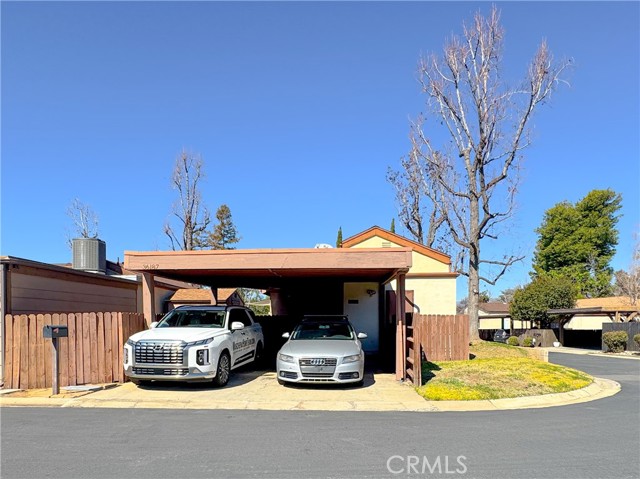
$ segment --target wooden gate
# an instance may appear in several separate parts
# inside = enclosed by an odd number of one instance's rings
[[[124,382],[125,378],[122,363],[123,346],[129,336],[146,328],[143,315],[136,313],[110,312],[99,312],[95,313],[68,313],[17,315],[5,315],[4,362],[4,387],[25,389],[50,387],[52,383],[52,341],[43,338],[43,326],[48,325],[63,325],[68,327],[68,337],[59,339],[59,386],[106,383],[113,382]]]
[[[411,323],[407,327],[407,352],[406,369],[407,375],[415,386],[422,386],[421,367],[423,354],[427,361],[442,361],[465,360],[469,359],[469,319],[467,315],[426,315],[414,314]]]

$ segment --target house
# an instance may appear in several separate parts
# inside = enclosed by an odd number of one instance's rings
[[[478,312],[479,322],[479,330],[495,330],[502,329],[507,330],[511,329],[509,307],[509,303],[493,302],[483,302],[479,304]]]
[[[344,241],[341,248],[319,247],[315,248],[211,250],[189,251],[125,251],[125,267],[144,276],[144,284],[151,283],[156,275],[168,278],[178,278],[195,283],[229,288],[242,287],[264,290],[269,297],[273,316],[264,322],[263,327],[275,330],[288,324],[293,324],[304,315],[331,314],[347,315],[357,331],[367,333],[367,338],[362,341],[365,353],[376,355],[379,359],[378,365],[395,365],[397,378],[404,377],[406,313],[456,315],[456,273],[452,271],[450,257],[443,253],[375,226]],[[142,287],[146,305],[145,318],[155,318],[154,293],[150,288]],[[400,293],[404,300],[396,301],[396,293]],[[208,294],[204,300],[212,301]]]
[[[167,301],[169,305],[168,308],[170,310],[176,307],[184,305],[245,305],[240,295],[237,288],[183,288],[177,290]]]
[[[397,248],[402,247],[411,249],[412,264],[406,275],[406,281],[405,292],[407,304],[406,311],[424,314],[435,314],[452,315],[456,314],[456,280],[458,273],[452,271],[450,256],[377,226],[374,226],[343,241],[341,248]],[[388,298],[392,298],[397,290],[396,282],[392,281],[384,287]],[[387,303],[395,303],[394,298]]]
[[[79,254],[75,250],[74,259],[82,259],[70,264],[51,264],[10,256],[0,256],[0,314],[2,319],[0,331],[0,384],[4,375],[5,353],[4,320],[5,315],[27,315],[47,313],[76,313],[103,312],[142,313],[144,308],[143,299],[143,284],[141,275],[125,269],[121,264],[107,261],[104,254],[104,249],[101,245],[90,254]],[[177,290],[191,286],[186,282],[157,276],[153,283],[156,311],[165,311],[166,301]]]

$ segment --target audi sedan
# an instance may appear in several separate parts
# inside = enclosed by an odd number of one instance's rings
[[[360,340],[368,336],[364,333],[356,333],[346,316],[306,316],[295,328],[292,333],[284,333],[283,336],[287,341],[280,350],[277,357],[277,376],[279,384],[292,383],[347,383],[361,386],[363,382],[365,356]]]

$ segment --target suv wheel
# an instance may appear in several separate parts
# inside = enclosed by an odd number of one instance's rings
[[[221,387],[225,386],[229,381],[231,365],[229,355],[226,351],[221,354],[219,359],[216,371],[216,375],[213,380],[214,385]]]

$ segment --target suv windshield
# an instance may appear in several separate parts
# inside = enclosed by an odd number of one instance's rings
[[[190,327],[213,328],[223,328],[225,319],[225,311],[183,310],[176,309],[167,314],[158,324],[156,328],[169,327]]]
[[[320,340],[324,339],[335,340],[352,340],[355,336],[354,332],[350,324],[344,321],[305,321],[297,326],[293,332],[291,340]]]

